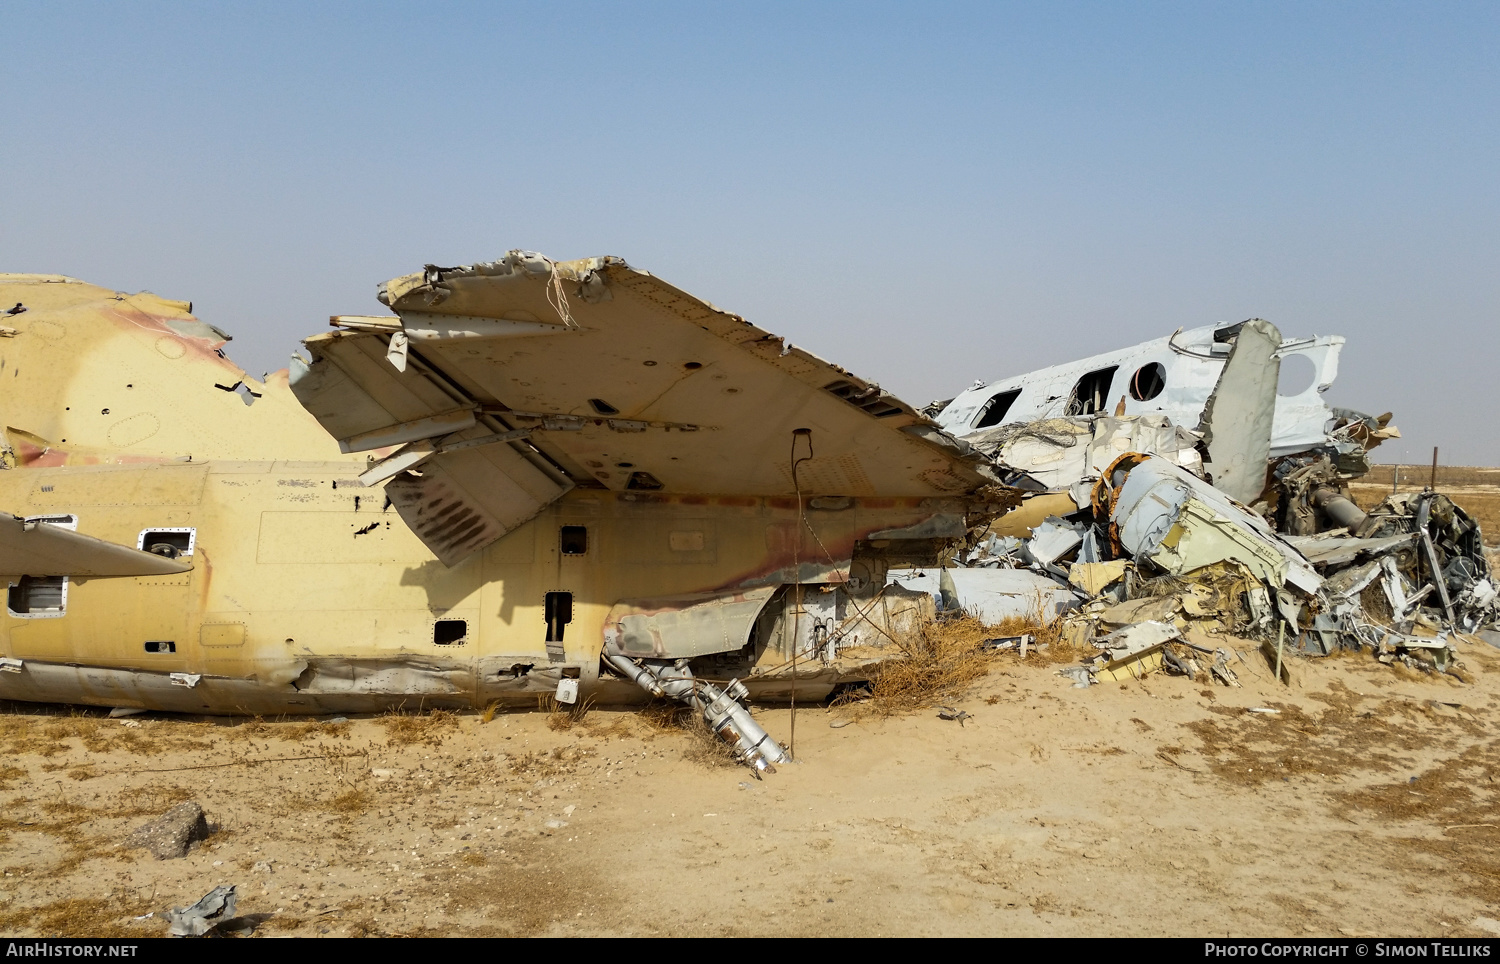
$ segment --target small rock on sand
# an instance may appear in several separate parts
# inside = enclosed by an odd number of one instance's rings
[[[124,845],[127,849],[143,848],[150,850],[159,860],[184,857],[193,842],[206,839],[210,833],[202,807],[194,802],[186,802],[173,807],[160,817],[135,829],[125,840]]]

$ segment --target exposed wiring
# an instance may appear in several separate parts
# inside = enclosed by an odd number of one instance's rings
[[[559,273],[555,263],[549,262],[550,270],[549,278],[546,289],[547,302],[555,309],[567,328],[576,329],[580,327],[571,315],[569,306]]]
[[[1221,357],[1216,355],[1200,353],[1177,345],[1175,341],[1176,336],[1182,332],[1182,327],[1179,327],[1168,337],[1167,342],[1168,347],[1176,353],[1195,358],[1212,360]]]

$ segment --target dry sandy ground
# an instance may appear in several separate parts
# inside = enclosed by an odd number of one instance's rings
[[[1437,473],[1437,490],[1448,496],[1478,522],[1488,545],[1500,545],[1500,468],[1440,466]],[[1375,465],[1364,479],[1351,485],[1351,495],[1360,506],[1367,509],[1377,504],[1392,492],[1393,465]],[[1420,491],[1431,480],[1431,468],[1426,466],[1402,466],[1397,477],[1399,492]]]
[[[1239,690],[1169,677],[1076,689],[1049,665],[1001,655],[960,705],[975,717],[961,725],[927,711],[887,718],[858,707],[798,709],[795,762],[762,780],[717,760],[693,734],[653,724],[642,712],[595,710],[567,729],[547,714],[376,717],[340,723],[107,719],[54,708],[16,708],[2,716],[0,933],[160,936],[164,921],[131,918],[193,901],[220,883],[238,884],[241,913],[258,916],[257,935],[1402,935],[1491,937],[1500,897],[1500,813],[1494,776],[1500,757],[1500,652],[1475,640],[1460,648],[1470,683],[1411,675],[1358,656],[1296,663],[1299,686],[1283,687],[1247,648]],[[164,860],[118,848],[129,829],[181,799],[199,800],[218,830],[184,859]],[[785,707],[757,711],[773,735],[792,735]]]

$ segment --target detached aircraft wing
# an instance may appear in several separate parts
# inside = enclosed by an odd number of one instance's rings
[[[86,535],[47,521],[0,514],[0,574],[19,576],[50,577],[102,577],[168,575],[192,570],[191,565],[175,557],[156,554]]]
[[[903,402],[856,376],[614,257],[555,263],[535,253],[514,251],[496,262],[426,270],[387,282],[378,296],[394,316],[333,318],[337,330],[305,340],[311,359],[293,363],[292,390],[347,452],[386,450],[363,476],[366,485],[386,481],[386,491],[409,527],[449,566],[519,526],[574,487],[680,494],[771,496],[963,497],[997,480],[986,461]]]

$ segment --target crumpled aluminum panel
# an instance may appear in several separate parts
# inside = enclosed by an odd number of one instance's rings
[[[1184,573],[1224,560],[1239,561],[1275,587],[1288,583],[1310,594],[1322,586],[1322,579],[1298,551],[1279,537],[1264,520],[1239,506],[1217,490],[1164,459],[1152,457],[1133,467],[1115,497],[1110,519],[1117,527],[1121,544],[1133,557],[1144,557],[1169,572]]]
[[[727,595],[699,594],[658,600],[623,602],[613,607],[606,621],[604,630],[606,649],[613,649],[627,656],[676,659],[736,651],[746,646],[757,618],[778,587],[769,586]]]

